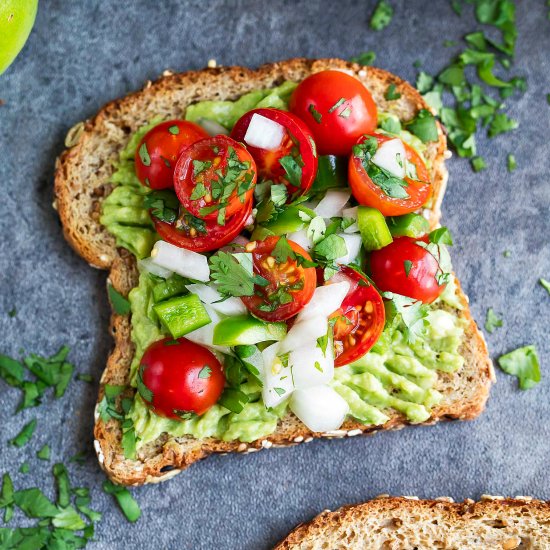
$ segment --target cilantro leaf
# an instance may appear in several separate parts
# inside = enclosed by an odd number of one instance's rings
[[[510,173],[514,171],[517,167],[517,165],[516,160],[514,155],[510,153],[507,157],[507,169]]]
[[[8,384],[15,387],[19,387],[23,382],[25,374],[24,366],[18,361],[6,355],[0,354],[0,378],[4,379]]]
[[[475,156],[471,161],[472,167],[475,172],[478,172],[483,170],[486,168],[486,164],[484,159],[480,156]]]
[[[273,184],[270,190],[271,196],[271,200],[276,207],[282,206],[287,202],[288,196],[287,187],[283,184]]]
[[[11,444],[17,447],[22,447],[28,443],[32,437],[36,428],[37,420],[33,418],[33,420],[26,424],[19,433],[19,434],[9,441]]]
[[[198,376],[198,378],[201,379],[206,379],[210,378],[212,371],[212,369],[207,365],[206,365],[199,371]]]
[[[396,89],[396,85],[392,83],[387,88],[384,96],[386,100],[396,100],[400,98],[401,97],[401,93],[397,92]]]
[[[138,392],[145,401],[151,403],[154,397],[151,389],[147,387],[143,381],[143,373],[145,368],[145,364],[141,364],[138,370],[136,380],[136,384]]]
[[[144,141],[140,147],[138,153],[140,159],[144,166],[149,167],[151,164],[151,160],[147,147],[147,145]]]
[[[519,385],[522,390],[530,389],[540,382],[541,378],[540,367],[539,361],[536,349],[532,344],[515,350],[498,358],[498,362],[501,369],[508,374],[518,377],[519,381]]]
[[[315,255],[327,260],[332,261],[344,256],[348,253],[345,240],[340,235],[332,234],[326,237],[315,245],[314,250]]]
[[[453,245],[453,241],[450,232],[447,227],[441,227],[436,229],[429,233],[429,238],[430,242],[438,244],[443,244],[451,246]]]
[[[263,283],[262,278],[252,274],[243,267],[232,254],[220,250],[215,254],[210,257],[209,261],[211,273],[211,279],[218,284],[217,290],[225,297],[236,296],[234,297],[247,296],[252,296],[254,293],[254,285]]]
[[[84,529],[86,526],[86,524],[80,516],[74,507],[68,506],[60,510],[52,520],[52,523],[55,527],[72,531],[76,531]]]
[[[249,396],[245,393],[235,388],[227,387],[224,391],[217,403],[230,411],[237,414],[241,412],[244,408],[244,405],[249,402]]]
[[[282,235],[278,240],[271,254],[272,257],[275,258],[276,262],[280,264],[286,263],[289,259],[294,261],[296,258],[294,251],[291,247],[286,237]]]
[[[279,161],[284,170],[286,174],[286,178],[291,185],[297,188],[301,188],[302,174],[302,168],[300,164],[301,157],[297,159],[291,155],[283,156]]]
[[[405,334],[409,343],[412,343],[422,335],[427,324],[427,320],[428,310],[427,306],[420,301],[394,293],[388,292],[384,292],[382,296],[390,301],[385,304],[389,314],[388,318],[395,318],[397,314],[405,327]]]
[[[37,458],[38,458],[42,460],[49,460],[51,452],[50,448],[46,443],[36,454]]]
[[[350,61],[358,63],[362,65],[372,65],[374,62],[376,58],[376,53],[373,51],[367,51],[361,53],[354,57],[350,58]]]
[[[385,0],[380,0],[377,5],[371,17],[370,22],[370,26],[373,30],[378,31],[382,30],[389,25],[393,17],[394,13],[393,7]]]
[[[110,284],[108,286],[108,294],[114,310],[118,315],[127,315],[130,311],[130,301],[121,294]]]
[[[506,114],[502,113],[497,113],[491,121],[489,126],[488,135],[491,138],[501,134],[512,130],[517,128],[519,124],[516,120],[509,118]]]
[[[544,278],[540,278],[539,281],[540,285],[550,294],[550,281],[545,280]]]
[[[503,326],[503,320],[498,317],[492,308],[488,308],[486,315],[485,328],[489,334],[492,334],[496,328]]]
[[[130,522],[136,522],[141,515],[141,511],[137,502],[126,488],[118,485],[116,485],[109,480],[105,480],[103,484],[103,490],[108,494],[113,495],[125,516]]]
[[[405,128],[418,137],[423,143],[434,142],[438,140],[438,133],[435,118],[427,109],[421,109],[416,116],[405,124]]]
[[[21,490],[14,492],[13,497],[14,502],[25,514],[28,518],[52,518],[56,516],[58,512],[57,508],[43,493],[39,488],[31,488],[29,489]]]

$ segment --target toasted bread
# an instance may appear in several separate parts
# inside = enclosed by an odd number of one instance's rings
[[[409,497],[387,497],[383,496],[363,504],[344,507],[334,512],[325,511],[308,523],[300,525],[276,546],[275,550],[359,549],[386,550],[416,549],[420,550],[445,549],[491,549],[508,550],[526,548],[542,550],[550,548],[550,503],[523,497],[512,499],[484,496],[481,501],[466,500],[461,503],[454,503],[451,499],[421,500]]]
[[[373,96],[379,108],[397,115],[403,121],[413,118],[420,109],[428,107],[421,96],[410,84],[383,70],[334,59],[314,60],[294,59],[262,66],[256,70],[237,67],[225,67],[175,74],[168,71],[155,83],[147,83],[144,89],[108,104],[91,120],[76,125],[67,136],[67,148],[57,162],[55,180],[56,203],[67,241],[92,266],[108,270],[110,283],[125,296],[136,285],[138,274],[134,258],[125,250],[116,247],[114,238],[98,222],[102,198],[110,191],[109,181],[120,152],[133,132],[154,117],[182,118],[188,104],[203,100],[234,99],[251,90],[276,86],[285,80],[300,81],[311,73],[330,68],[348,71],[362,80]],[[112,480],[127,486],[162,481],[211,453],[249,452],[274,446],[284,446],[310,441],[316,437],[342,437],[370,433],[384,429],[399,429],[409,423],[403,415],[390,411],[391,419],[383,426],[365,426],[349,419],[339,431],[328,434],[312,433],[291,413],[280,421],[276,431],[268,437],[249,444],[188,437],[173,438],[165,434],[140,449],[137,460],[124,459],[119,423],[113,420],[106,423],[96,417],[95,444],[100,464]],[[464,308],[459,314],[468,322],[461,352],[466,364],[455,375],[440,374],[437,387],[444,395],[442,403],[434,408],[427,424],[450,418],[473,419],[484,409],[494,375],[483,337],[469,313],[466,296],[458,289]],[[127,384],[134,350],[131,340],[131,321],[129,317],[112,313],[111,329],[116,344],[101,380],[100,399],[105,384]],[[439,224],[441,202],[448,179],[444,163],[447,154],[444,130],[439,126],[439,141],[429,145],[426,155],[430,162],[434,192],[431,210],[424,212],[433,228]],[[389,84],[395,84],[401,98],[387,102],[384,95]]]

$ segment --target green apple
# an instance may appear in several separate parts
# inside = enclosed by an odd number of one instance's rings
[[[6,70],[24,46],[33,27],[37,11],[38,4],[38,0],[0,0],[0,75]]]

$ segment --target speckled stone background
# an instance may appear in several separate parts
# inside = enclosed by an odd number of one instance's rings
[[[63,398],[13,416],[19,393],[0,382],[0,472],[11,471],[18,488],[40,485],[52,496],[51,464],[35,459],[35,452],[46,442],[52,447],[52,461],[64,460],[80,450],[86,450],[86,463],[69,469],[75,485],[92,487],[94,507],[104,512],[92,549],[153,548],[204,549],[269,548],[295,526],[325,509],[365,500],[381,493],[424,496],[478,497],[483,493],[536,496],[550,500],[550,479],[548,475],[549,427],[550,296],[536,283],[541,276],[550,279],[550,149],[548,145],[550,110],[545,94],[550,93],[550,25],[544,0],[522,0],[518,15],[519,38],[514,73],[527,76],[529,88],[525,96],[508,100],[511,115],[520,121],[520,129],[488,142],[481,138],[478,151],[487,158],[488,170],[474,175],[467,161],[454,158],[449,162],[450,182],[444,204],[444,220],[455,236],[453,255],[456,270],[471,300],[474,316],[482,323],[489,305],[504,317],[504,326],[487,338],[493,358],[520,345],[537,344],[545,379],[537,388],[521,393],[514,378],[499,373],[486,413],[476,421],[410,429],[369,438],[316,442],[290,449],[262,452],[247,456],[214,457],[194,466],[168,483],[134,490],[144,513],[137,525],[129,525],[100,486],[104,478],[92,452],[92,415],[98,380],[112,343],[107,328],[109,312],[105,291],[105,273],[91,269],[64,243],[56,213],[51,209],[54,159],[62,151],[65,132],[77,122],[93,115],[105,102],[138,88],[168,67],[179,71],[204,67],[210,57],[222,64],[254,65],[295,56],[348,58],[369,48],[377,51],[376,65],[415,81],[414,60],[421,60],[426,71],[433,74],[447,64],[458,48],[444,48],[443,39],[457,40],[477,27],[470,8],[457,18],[447,1],[428,2],[392,0],[397,12],[391,25],[380,34],[369,30],[368,19],[374,2],[292,1],[96,1],[42,0],[33,34],[21,55],[0,80],[0,184],[3,192],[0,202],[0,352],[17,355],[19,349],[50,354],[66,342],[79,372],[92,373],[95,384],[74,381]],[[39,424],[32,443],[20,450],[6,444],[25,423],[36,416]],[[519,168],[510,176],[505,167],[507,153],[515,153]],[[16,473],[25,459],[32,465],[30,475]],[[7,316],[15,305],[17,317]]]

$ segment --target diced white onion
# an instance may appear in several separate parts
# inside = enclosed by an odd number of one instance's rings
[[[185,338],[198,344],[203,345],[223,353],[230,353],[230,349],[225,346],[218,346],[213,344],[213,335],[215,326],[221,321],[220,315],[208,305],[204,303],[204,306],[212,322],[203,326],[185,335]]]
[[[312,348],[315,344],[317,339],[323,336],[327,333],[328,327],[327,317],[316,316],[303,320],[297,319],[297,320],[284,338],[279,344],[279,353],[286,353],[301,346],[307,345]]]
[[[197,122],[210,136],[214,136],[222,134],[223,135],[229,135],[229,131],[223,126],[217,122],[213,120],[206,118],[198,118]]]
[[[330,382],[334,375],[334,351],[332,339],[328,339],[325,352],[317,345],[313,346],[309,345],[298,348],[290,352],[289,357],[289,365],[292,369],[293,379],[295,388],[305,388]]]
[[[380,145],[372,159],[372,162],[381,168],[385,169],[393,175],[401,179],[405,177],[405,173],[406,155],[405,148],[401,139],[396,138],[386,141],[381,145]]]
[[[321,286],[316,288],[310,302],[298,313],[297,321],[302,321],[321,317],[328,318],[334,312],[339,309],[350,288],[349,281],[342,281],[340,282]]]
[[[231,316],[246,314],[247,310],[242,300],[236,297],[231,297],[224,300],[222,296],[217,290],[213,284],[209,285],[198,283],[186,285],[186,288],[192,293],[197,295],[203,303],[210,305],[211,308],[224,315]]]
[[[166,269],[170,270],[182,276],[205,282],[209,280],[210,272],[206,256],[193,251],[178,247],[167,242],[161,240],[156,242],[151,253],[151,260],[154,264]]]
[[[251,146],[267,150],[274,150],[278,148],[283,140],[285,133],[285,128],[280,124],[264,116],[254,113],[251,118],[250,122],[244,137],[244,142]]]
[[[324,218],[328,218],[340,216],[344,207],[348,201],[351,195],[351,191],[329,189],[324,197],[316,207],[315,210],[318,216],[322,216]]]
[[[356,233],[352,234],[341,233],[337,234],[344,239],[347,249],[347,254],[337,259],[336,262],[347,265],[357,258],[359,254],[362,242],[360,234]]]
[[[297,231],[296,231],[287,235],[288,240],[290,240],[294,242],[300,246],[305,250],[309,252],[313,248],[313,244],[307,235],[307,229],[302,229]]]
[[[343,423],[349,411],[348,403],[333,389],[326,385],[320,385],[307,388],[297,389],[293,394],[290,401],[290,409],[309,429],[315,432],[325,432],[339,429]]]
[[[151,258],[145,258],[138,261],[138,267],[140,271],[144,271],[163,278],[166,279],[170,277],[173,271],[162,267],[154,263]]]
[[[266,407],[274,407],[290,397],[294,389],[291,369],[287,364],[286,368],[277,356],[278,350],[278,344],[276,343],[264,349],[262,353],[263,359],[263,368],[261,372],[262,385],[262,397]]]
[[[357,222],[358,216],[358,207],[350,207],[352,208],[347,208],[342,211],[343,218],[355,219],[355,222],[344,230],[344,233],[350,234],[359,232],[359,227]]]

